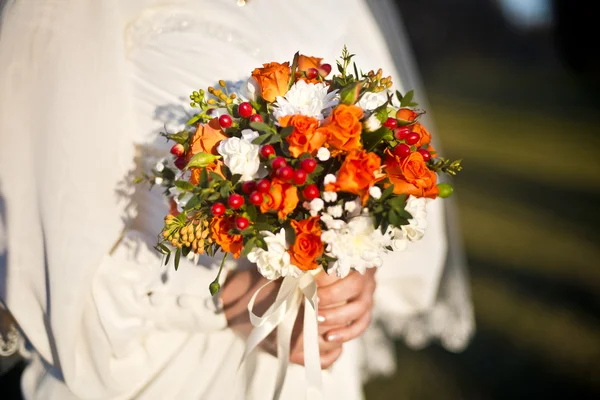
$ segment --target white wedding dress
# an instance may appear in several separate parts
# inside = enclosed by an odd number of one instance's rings
[[[201,259],[198,266],[186,261],[177,272],[162,266],[153,246],[167,208],[159,189],[131,188],[132,167],[147,168],[143,161],[162,156],[169,148],[156,137],[165,124],[173,130],[189,111],[187,96],[194,90],[212,85],[219,79],[233,80],[246,79],[252,69],[265,62],[289,60],[295,51],[324,58],[333,64],[346,43],[364,70],[381,68],[395,78],[396,89],[404,90],[378,24],[364,1],[292,1],[252,0],[244,7],[237,7],[234,0],[64,0],[46,1],[8,0],[4,6],[0,46],[0,189],[1,200],[0,249],[4,249],[0,294],[31,345],[31,361],[22,378],[25,399],[232,399],[235,385],[243,385],[244,399],[270,399],[275,382],[276,358],[257,351],[245,365],[241,378],[234,379],[245,342],[229,329],[217,302],[208,294],[208,285],[215,277],[214,260]],[[442,200],[431,203],[426,237],[404,253],[390,255],[378,274],[374,323],[363,338],[346,344],[341,359],[323,375],[327,399],[362,399],[361,384],[370,372],[390,372],[393,367],[389,346],[390,336],[411,335],[414,345],[421,345],[430,334],[449,338],[446,344],[457,349],[465,344],[472,331],[469,309],[465,321],[444,320],[450,315],[435,303],[448,251]],[[291,365],[281,398],[291,400],[304,398],[305,375],[302,366]],[[437,324],[428,324],[426,315],[436,314]]]

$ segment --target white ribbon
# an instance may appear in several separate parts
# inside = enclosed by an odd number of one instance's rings
[[[249,337],[243,357],[240,363],[240,367],[252,351],[273,331],[277,328],[277,341],[278,369],[273,400],[279,400],[281,395],[289,363],[293,327],[301,304],[304,299],[304,360],[307,384],[306,400],[319,400],[323,399],[322,380],[318,339],[317,304],[317,286],[312,272],[305,272],[299,278],[289,277],[284,278],[275,301],[267,310],[261,318],[253,312],[255,302],[261,290],[268,286],[271,282],[264,285],[255,292],[248,305],[250,320],[254,328]]]

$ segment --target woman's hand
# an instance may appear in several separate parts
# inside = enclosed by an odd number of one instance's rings
[[[353,269],[348,276],[342,279],[322,273],[317,276],[319,307],[320,332],[328,343],[343,343],[360,336],[368,327],[372,318],[373,299],[376,286],[375,277],[375,268],[371,268],[363,275]]]
[[[268,281],[253,268],[238,271],[231,274],[223,286],[221,296],[224,306],[224,311],[229,327],[242,336],[247,337],[254,328],[250,322],[247,307],[252,295],[263,285]],[[303,338],[303,310],[301,306],[292,334],[292,345],[290,355],[290,362],[304,365]],[[327,368],[337,360],[342,352],[342,342],[326,341],[322,335],[319,335],[319,346],[322,368]],[[254,312],[258,315],[262,315],[275,300],[282,280],[277,280],[262,290],[255,303]],[[271,354],[276,355],[276,336],[275,331],[262,342],[261,347]]]

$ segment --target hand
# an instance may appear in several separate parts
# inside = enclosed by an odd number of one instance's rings
[[[223,286],[221,296],[224,306],[224,311],[229,327],[242,336],[247,337],[254,328],[250,322],[247,307],[253,293],[268,281],[253,268],[245,270],[238,271],[231,274]],[[303,339],[303,316],[304,310],[301,306],[292,334],[292,345],[290,355],[290,361],[297,364],[304,365]],[[338,359],[342,352],[342,344],[335,342],[327,342],[320,334],[319,339],[319,346],[321,358],[321,368],[327,368]],[[255,303],[254,312],[258,315],[262,315],[275,300],[282,280],[277,280],[262,290]],[[261,347],[271,354],[276,355],[276,336],[275,331],[262,342]]]
[[[342,279],[322,273],[317,276],[319,307],[319,313],[320,331],[329,343],[344,343],[361,335],[368,327],[372,318],[373,299],[376,286],[375,277],[375,268],[370,268],[363,275],[353,269],[348,276]]]

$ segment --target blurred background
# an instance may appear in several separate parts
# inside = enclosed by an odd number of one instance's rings
[[[417,352],[398,344],[399,369],[393,377],[376,379],[365,386],[368,400],[460,400],[540,399],[545,398],[600,399],[600,186],[600,48],[593,5],[564,0],[397,0],[420,68],[434,118],[447,157],[464,159],[465,170],[455,182],[462,231],[468,256],[478,332],[465,352],[456,355],[434,345]],[[18,358],[0,358],[0,399],[18,399],[18,378],[21,368]]]
[[[368,400],[401,399],[487,400],[560,398],[600,400],[600,158],[600,34],[590,2],[538,0],[397,0],[417,59],[444,151],[451,158],[464,158],[465,169],[455,181],[461,227],[467,251],[478,333],[464,353],[452,354],[435,345],[416,353],[398,343],[399,371],[392,377],[373,381],[367,385]]]

